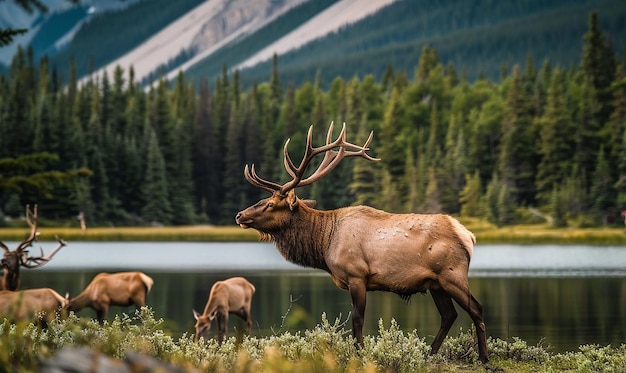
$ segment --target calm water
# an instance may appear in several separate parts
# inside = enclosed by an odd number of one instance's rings
[[[293,332],[314,327],[325,313],[331,322],[338,318],[345,321],[351,310],[350,294],[337,288],[325,272],[298,267],[285,261],[271,243],[107,243],[73,242],[60,251],[50,263],[38,269],[23,269],[21,288],[51,287],[64,294],[76,295],[101,271],[142,270],[154,278],[155,284],[147,300],[157,316],[166,319],[166,328],[174,333],[193,332],[192,309],[203,311],[212,283],[232,276],[245,275],[257,288],[252,307],[255,335],[264,336],[288,330]],[[626,270],[626,248],[606,246],[558,246],[477,245],[475,249],[470,271],[470,283],[473,293],[483,305],[488,335],[505,340],[517,336],[532,344],[541,343],[552,346],[554,351],[576,350],[580,344],[618,345],[626,342]],[[439,327],[439,316],[430,296],[414,295],[408,303],[391,293],[370,292],[367,299],[365,333],[377,334],[379,318],[387,328],[393,317],[404,330],[415,330],[430,343]],[[471,320],[458,306],[459,316],[450,334],[471,328]],[[229,331],[241,326],[236,317],[231,317]],[[109,319],[116,312],[132,312],[130,308],[113,307]],[[54,243],[42,243],[46,253],[54,247]],[[82,310],[82,316],[96,316],[92,310]],[[352,328],[349,320],[345,329]],[[13,248],[17,243],[8,243]]]

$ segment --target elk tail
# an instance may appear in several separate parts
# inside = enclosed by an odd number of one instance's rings
[[[474,234],[461,224],[457,219],[451,218],[452,223],[454,227],[454,229],[457,233],[469,255],[469,258],[471,258],[473,254],[473,247],[476,242],[476,238]]]
[[[50,288],[52,296],[61,304],[63,308],[64,307],[69,303],[68,296],[69,298],[69,294],[64,297],[59,294],[55,291],[51,289]]]
[[[154,282],[152,278],[143,273],[140,273],[140,277],[146,288],[146,294],[150,291],[152,286]]]

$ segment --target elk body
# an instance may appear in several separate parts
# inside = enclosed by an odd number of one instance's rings
[[[197,341],[201,336],[207,339],[212,321],[217,317],[218,331],[218,342],[222,344],[223,338],[227,331],[229,313],[233,313],[246,322],[247,332],[250,335],[252,322],[251,317],[251,302],[255,289],[254,285],[242,277],[234,277],[225,280],[216,282],[212,287],[203,314],[199,314],[197,311],[193,310],[193,314],[196,321],[195,328]]]
[[[19,288],[20,278],[20,267],[31,268],[36,268],[42,266],[48,262],[60,249],[66,245],[65,241],[57,237],[58,245],[49,255],[43,257],[43,251],[41,257],[29,256],[29,251],[27,250],[37,238],[40,234],[37,230],[37,205],[35,205],[32,212],[27,204],[26,209],[26,220],[31,228],[30,236],[25,241],[21,242],[15,250],[11,251],[4,243],[0,242],[0,248],[4,250],[4,255],[1,261],[3,271],[3,275],[1,285],[3,290],[9,290],[14,291]]]
[[[54,290],[50,288],[38,288],[19,291],[12,291],[4,290],[0,291],[0,315],[4,316],[13,321],[23,320],[39,316],[41,321],[46,322],[53,318],[57,311],[66,306],[68,302],[67,298],[60,295]]]
[[[96,275],[89,285],[77,296],[71,299],[67,307],[68,310],[77,312],[87,307],[94,309],[97,315],[98,320],[102,321],[107,317],[108,310],[111,305],[124,306],[136,305],[137,309],[146,305],[146,296],[149,292],[153,284],[153,279],[141,272],[120,272],[111,274],[107,273],[100,273]]]
[[[311,144],[312,126],[309,130],[305,154],[299,166],[295,166],[288,154],[289,139],[284,145],[284,163],[287,171],[293,179],[283,185],[259,178],[253,167],[244,169],[244,175],[251,184],[272,193],[271,197],[264,199],[238,213],[235,220],[243,228],[253,228],[260,232],[262,240],[273,241],[279,251],[287,260],[302,266],[321,269],[327,272],[338,287],[349,291],[353,306],[352,316],[353,334],[359,346],[363,343],[363,328],[367,291],[389,291],[408,299],[413,294],[429,291],[441,316],[440,328],[431,346],[431,354],[437,352],[457,316],[453,300],[469,314],[476,328],[480,361],[488,361],[486,334],[481,305],[471,293],[467,274],[476,237],[453,217],[439,214],[393,214],[365,206],[348,207],[327,211],[315,210],[312,202],[299,199],[295,193],[294,188],[311,184],[328,173],[346,156],[359,156],[375,162],[366,152],[373,136],[372,132],[363,147],[345,142],[345,123],[338,138],[332,142],[332,127],[331,123],[325,146],[313,148]],[[314,156],[323,153],[324,157],[316,171],[309,178],[302,179],[306,168]]]

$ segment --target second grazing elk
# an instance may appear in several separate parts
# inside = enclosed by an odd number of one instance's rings
[[[251,315],[251,304],[252,298],[255,292],[255,286],[243,277],[234,277],[225,280],[216,282],[211,289],[210,294],[203,313],[199,314],[197,311],[193,310],[193,314],[196,321],[195,327],[196,333],[195,337],[197,341],[201,337],[208,338],[208,333],[210,329],[212,321],[217,318],[218,330],[218,342],[222,344],[223,338],[227,331],[229,317],[229,313],[233,313],[246,322],[246,330],[250,335],[252,322]]]
[[[15,250],[11,251],[4,243],[0,242],[0,248],[4,250],[4,255],[1,260],[3,275],[1,284],[3,289],[14,291],[19,288],[20,278],[20,267],[31,268],[35,268],[40,267],[48,263],[59,250],[66,245],[65,241],[57,237],[58,245],[49,255],[45,256],[29,256],[29,251],[26,249],[31,246],[33,242],[37,240],[39,233],[37,230],[37,205],[31,210],[27,204],[25,217],[27,223],[31,228],[30,234],[28,238],[20,243]]]
[[[0,316],[3,316],[13,321],[17,321],[37,317],[44,324],[55,316],[57,311],[59,311],[68,304],[67,298],[62,296],[52,289],[48,288],[36,288],[19,291],[10,291],[6,290],[0,291]]]
[[[107,317],[108,310],[111,305],[120,306],[127,306],[134,305],[138,308],[142,307],[146,305],[146,296],[149,292],[153,284],[153,279],[141,272],[121,272],[117,273],[100,273],[96,275],[89,285],[77,296],[71,299],[67,307],[68,310],[77,312],[87,307],[94,309],[97,315],[98,320],[102,321]]]
[[[373,137],[372,132],[363,147],[347,142],[345,123],[336,141],[332,141],[333,127],[331,123],[324,146],[312,147],[312,125],[308,131],[306,149],[300,164],[296,167],[288,153],[288,139],[284,146],[284,166],[292,179],[282,185],[260,178],[255,171],[254,165],[244,168],[245,179],[253,185],[272,194],[238,213],[235,220],[243,228],[253,228],[260,232],[262,240],[273,241],[279,251],[287,260],[302,266],[321,269],[327,272],[338,287],[349,291],[353,303],[352,317],[353,333],[358,345],[362,346],[367,291],[390,291],[406,299],[414,294],[429,291],[441,316],[440,328],[431,345],[431,354],[437,352],[457,316],[453,300],[469,314],[475,325],[480,361],[488,362],[488,355],[485,325],[483,321],[482,306],[470,291],[468,276],[469,265],[476,237],[453,217],[441,214],[393,214],[366,206],[356,206],[324,211],[314,209],[312,202],[302,200],[295,195],[295,188],[310,185],[329,173],[345,157],[359,156],[371,161],[379,160],[366,153]],[[305,179],[305,169],[317,154],[325,154],[317,169]]]

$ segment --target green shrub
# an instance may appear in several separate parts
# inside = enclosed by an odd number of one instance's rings
[[[113,358],[122,359],[130,352],[135,352],[188,369],[196,369],[202,372],[338,372],[346,373],[367,372],[440,372],[496,370],[506,372],[598,371],[620,372],[626,364],[626,344],[618,347],[590,345],[584,345],[576,352],[552,354],[541,344],[530,346],[523,340],[513,337],[511,341],[489,338],[488,343],[491,359],[487,366],[477,362],[476,338],[473,329],[460,331],[457,337],[446,337],[439,354],[430,356],[430,346],[414,331],[404,333],[394,319],[386,329],[381,319],[377,335],[365,336],[363,348],[357,350],[351,331],[344,328],[347,321],[337,319],[332,323],[322,313],[322,321],[314,329],[296,333],[285,332],[264,337],[240,335],[227,337],[221,345],[212,339],[195,342],[192,335],[184,334],[175,341],[163,327],[165,321],[155,318],[151,308],[144,307],[131,316],[123,314],[111,321],[102,323],[72,314],[51,321],[45,330],[31,322],[12,323],[6,320],[0,322],[0,366],[7,371],[35,372],[40,358],[49,358],[62,348],[88,347]]]

